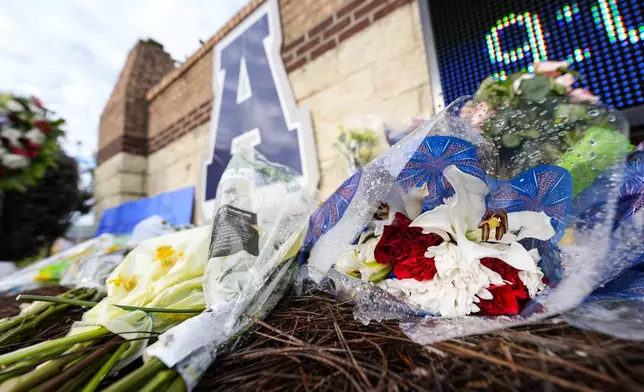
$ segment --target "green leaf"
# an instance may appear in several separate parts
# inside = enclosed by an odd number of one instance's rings
[[[625,156],[629,150],[629,143],[626,137],[613,129],[598,127],[591,127],[584,133],[582,138],[573,146],[571,151],[567,152],[562,156],[560,166],[566,169],[571,173],[573,180],[573,195],[577,194],[587,187],[592,184],[599,175]]]
[[[546,97],[550,92],[550,82],[549,78],[542,76],[535,76],[534,78],[522,80],[521,85],[520,83],[521,96],[527,99],[535,101],[539,101]]]

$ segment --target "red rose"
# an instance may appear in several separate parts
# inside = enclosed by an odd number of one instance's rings
[[[36,106],[37,107],[41,109],[43,108],[43,104],[42,103],[37,97],[33,96],[30,97],[31,100]]]
[[[481,264],[490,269],[498,273],[507,282],[511,283],[498,286],[491,286],[487,288],[494,297],[490,300],[482,300],[476,304],[481,310],[476,315],[496,316],[501,315],[515,315],[519,313],[522,307],[529,299],[529,293],[526,287],[518,276],[518,270],[499,259],[493,258],[482,258]]]
[[[434,258],[427,258],[421,255],[422,256],[410,256],[394,265],[393,272],[397,279],[408,279],[412,278],[418,281],[425,281],[433,279],[437,272]]]
[[[423,234],[421,228],[417,227],[409,227],[412,221],[401,213],[396,213],[393,223],[384,227],[383,233],[374,251],[375,258],[378,263],[385,264],[396,264],[414,256],[417,257],[423,256],[428,247],[438,245],[442,241],[441,237],[435,234]]]
[[[33,125],[39,129],[39,130],[45,134],[48,134],[51,130],[51,129],[47,121],[43,120],[35,120],[33,123]]]
[[[29,156],[29,154],[28,150],[21,148],[15,147],[11,147],[10,150],[11,153],[16,155],[25,156]]]

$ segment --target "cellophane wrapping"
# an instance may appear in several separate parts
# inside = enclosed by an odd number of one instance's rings
[[[255,319],[261,319],[270,311],[288,289],[294,278],[296,265],[294,258],[300,247],[308,218],[316,205],[313,199],[297,182],[298,175],[289,168],[269,162],[254,150],[244,150],[232,157],[218,186],[208,262],[204,277],[204,289],[207,311],[184,322],[160,336],[159,341],[146,350],[146,355],[158,358],[168,367],[175,367],[186,383],[189,390],[193,388],[203,374],[222,351],[233,349],[236,341],[246,329],[253,325]]]
[[[460,113],[472,105],[472,97],[463,97],[432,118],[344,182],[332,196],[311,215],[303,250],[308,253],[308,278],[324,289],[330,290],[340,298],[353,300],[355,317],[366,323],[372,320],[399,319],[402,330],[414,341],[425,344],[531,322],[572,310],[585,301],[589,294],[628,267],[629,261],[610,257],[610,251],[629,252],[628,245],[613,231],[624,173],[624,164],[628,149],[628,124],[620,114],[600,104],[570,104],[565,99],[548,98],[535,102],[526,100],[515,104],[516,110],[508,108],[492,127],[493,135],[476,128]],[[531,211],[544,213],[549,217],[555,233],[549,241],[521,242],[528,249],[537,249],[540,256],[539,267],[544,275],[544,287],[515,315],[491,316],[464,315],[445,317],[430,313],[382,289],[377,285],[339,271],[333,265],[365,239],[363,234],[374,231],[374,215],[380,213],[384,202],[389,211],[404,211],[410,198],[409,183],[415,184],[418,176],[424,177],[430,193],[423,200],[423,212],[431,211],[454,194],[444,173],[451,166],[476,175],[490,190],[485,199],[488,210],[507,212]],[[595,194],[592,203],[582,201],[584,189]],[[506,143],[509,148],[498,148],[499,143]]]
[[[585,302],[577,308],[565,314],[564,319],[577,327],[595,330],[624,339],[644,340],[644,141],[629,156],[625,164],[623,180],[619,192],[618,208],[615,218],[610,248],[603,266],[601,285],[586,298]],[[587,193],[588,199],[593,200],[598,196],[594,193],[600,190],[590,188]]]

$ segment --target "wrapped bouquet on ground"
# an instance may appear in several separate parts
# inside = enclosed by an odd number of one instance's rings
[[[488,106],[482,117],[470,112],[484,104],[467,97],[458,100],[345,181],[311,216],[303,250],[309,253],[308,268],[311,279],[341,296],[355,300],[355,316],[363,320],[400,319],[405,334],[423,344],[535,320],[572,309],[621,266],[605,267],[606,256],[613,245],[612,234],[625,158],[629,148],[626,122],[618,113],[594,103],[582,103],[564,94],[552,102],[547,92],[538,97],[513,97]],[[584,189],[592,189],[595,197],[592,203],[580,203]],[[516,136],[518,140],[502,148],[496,144]],[[512,113],[500,120],[502,104]],[[527,81],[535,78],[524,77],[521,86],[529,92]],[[565,116],[560,115],[563,109],[575,112]]]
[[[0,355],[1,378],[0,390],[5,391],[39,390],[64,391],[80,390],[95,391],[102,379],[140,356],[149,339],[190,317],[202,312],[205,306],[202,282],[207,259],[210,230],[208,226],[174,233],[144,241],[126,256],[125,260],[116,267],[107,278],[107,297],[98,303],[74,298],[43,298],[39,300],[66,305],[77,305],[91,307],[83,316],[82,320],[73,326],[68,336],[26,347]]]
[[[180,324],[159,336],[158,342],[147,348],[145,365],[113,385],[109,390],[116,392],[146,390],[191,390],[215,359],[225,351],[232,350],[245,331],[268,314],[288,289],[295,276],[295,256],[300,248],[308,217],[317,204],[296,181],[296,173],[285,167],[268,162],[254,150],[243,150],[232,158],[218,186],[209,251],[204,252],[208,259],[203,283],[206,306],[205,312]]]
[[[168,225],[160,216],[153,216],[136,225],[132,236],[116,236],[105,234],[86,242],[59,255],[55,255],[7,277],[0,282],[2,289],[14,294],[22,292],[26,289],[35,289],[57,284],[70,289],[59,295],[60,303],[38,301],[39,295],[18,295],[19,301],[36,301],[23,307],[18,315],[0,320],[0,346],[27,340],[39,331],[57,321],[72,305],[67,300],[77,301],[100,300],[108,293],[108,276],[122,262],[133,247],[147,239],[174,232],[175,228]]]

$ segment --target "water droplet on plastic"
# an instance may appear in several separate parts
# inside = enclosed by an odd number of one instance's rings
[[[593,146],[597,143],[592,139],[590,141],[589,139],[589,143],[592,147]]]
[[[596,156],[595,152],[590,152],[589,156],[591,158],[589,159],[594,159]]]
[[[595,109],[590,109],[592,110],[588,110],[588,114],[591,116],[595,117],[595,116],[599,115],[599,110]]]

